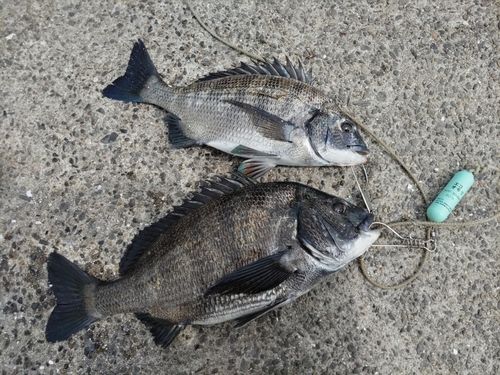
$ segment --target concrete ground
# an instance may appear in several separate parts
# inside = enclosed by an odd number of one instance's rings
[[[167,350],[155,346],[146,328],[131,315],[114,316],[95,323],[63,342],[51,344],[44,340],[44,326],[55,302],[47,283],[46,258],[55,249],[99,278],[114,279],[122,253],[138,230],[162,217],[204,178],[234,170],[241,161],[207,147],[172,150],[167,142],[163,111],[154,107],[112,101],[101,96],[101,90],[124,72],[134,40],[143,38],[159,71],[172,85],[185,85],[206,74],[249,60],[215,40],[198,25],[182,1],[3,1],[1,5],[0,191],[0,374],[409,374],[500,374],[500,266],[498,220],[473,227],[434,230],[439,245],[416,280],[403,289],[384,291],[367,282],[355,261],[294,303],[262,317],[239,330],[229,323],[211,327],[188,327]],[[266,57],[301,59],[312,69],[318,85],[391,146],[417,176],[432,199],[456,171],[466,168],[477,173],[475,185],[447,221],[464,222],[490,217],[499,210],[500,96],[499,2],[495,1],[323,1],[207,1],[193,3],[208,25],[239,46]],[[370,174],[369,190],[380,221],[425,220],[425,204],[409,177],[376,143],[364,135],[372,151],[367,168]],[[362,204],[351,173],[341,168],[279,168],[262,179],[299,181]],[[369,271],[379,282],[395,283],[411,275],[423,256],[420,249],[379,249],[368,252]],[[421,228],[397,228],[404,235],[424,236]],[[387,235],[380,242],[390,243],[392,236]]]

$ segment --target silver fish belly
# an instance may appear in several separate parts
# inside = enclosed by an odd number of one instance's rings
[[[169,141],[173,147],[187,147],[195,145],[207,145],[231,154],[248,159],[238,169],[251,177],[259,177],[276,165],[303,166],[323,166],[327,165],[348,166],[364,163],[369,152],[354,122],[339,109],[337,105],[320,90],[312,85],[312,76],[305,73],[301,64],[296,68],[288,61],[285,66],[276,60],[260,65],[248,65],[243,63],[240,67],[223,72],[213,73],[185,87],[172,87],[164,83],[157,72],[143,43],[139,40],[134,46],[126,73],[103,90],[104,96],[117,100],[150,103],[158,106],[170,112],[166,117],[169,130]]]
[[[157,344],[167,347],[188,324],[204,325],[236,320],[239,327],[267,312],[291,302],[309,290],[331,273],[335,272],[363,253],[380,236],[378,231],[368,229],[374,219],[372,215],[342,199],[296,183],[275,183],[257,184],[241,174],[208,183],[190,199],[158,222],[142,230],[131,243],[120,264],[120,279],[108,282],[102,281],[86,273],[57,252],[50,254],[48,261],[48,275],[57,303],[47,323],[46,337],[49,342],[61,341],[95,321],[119,313],[134,313],[151,331]]]

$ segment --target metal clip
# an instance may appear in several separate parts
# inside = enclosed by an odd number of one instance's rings
[[[370,225],[380,225],[384,226],[390,230],[399,238],[404,242],[400,245],[382,244],[375,244],[371,246],[392,247],[406,247],[404,246],[422,248],[430,252],[434,252],[436,249],[436,242],[433,240],[426,240],[415,238],[413,238],[411,234],[409,237],[404,237],[402,236],[389,226],[387,224],[380,222],[374,222]]]
[[[374,222],[370,225],[378,224],[386,227],[391,230],[394,234],[402,240],[403,244],[399,245],[381,244],[372,245],[372,246],[391,247],[415,247],[422,248],[430,252],[434,252],[436,249],[436,244],[434,240],[426,240],[414,238],[410,235],[409,237],[404,237],[402,236],[386,224],[379,222]],[[361,187],[353,167],[349,167],[351,170],[366,207],[370,213],[374,213],[374,210],[372,208],[372,204],[368,192],[364,191]],[[362,166],[364,173],[366,182],[368,185],[368,175],[366,169]]]

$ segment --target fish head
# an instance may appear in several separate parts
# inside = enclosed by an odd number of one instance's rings
[[[355,123],[346,115],[336,112],[331,113],[323,111],[318,111],[306,124],[307,131],[312,145],[317,155],[326,161],[329,165],[348,166],[359,164],[366,162],[369,151]]]
[[[329,272],[333,272],[341,268],[364,253],[379,237],[381,231],[369,229],[374,220],[374,215],[340,198],[316,191],[313,196],[299,208],[297,237],[305,250],[320,263],[323,268]]]

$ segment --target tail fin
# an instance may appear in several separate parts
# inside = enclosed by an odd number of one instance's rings
[[[160,78],[143,42],[139,39],[134,45],[125,74],[114,81],[103,90],[103,95],[109,98],[122,101],[137,102],[144,102],[144,100],[141,96],[140,93],[148,81],[150,77],[154,76]]]
[[[54,252],[49,255],[47,266],[49,282],[56,297],[57,303],[49,318],[46,328],[46,340],[50,342],[63,341],[73,334],[87,326],[98,319],[88,314],[85,303],[85,286],[100,283],[100,281],[86,273],[60,254]]]

